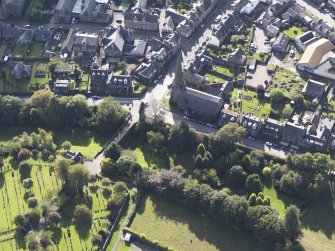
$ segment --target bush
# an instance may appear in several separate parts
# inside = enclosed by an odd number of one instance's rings
[[[99,234],[94,234],[92,237],[92,242],[93,246],[95,246],[102,247],[102,246],[104,242],[102,236]]]
[[[24,161],[25,162],[21,162],[19,165],[19,171],[21,176],[25,178],[26,178],[30,177],[31,169],[32,168],[30,164],[29,163]]]
[[[267,177],[270,177],[272,171],[271,168],[268,167],[264,167],[262,171],[263,175]]]
[[[123,175],[128,175],[131,165],[135,162],[130,157],[125,155],[126,156],[122,156],[117,160],[116,165],[118,172]]]
[[[28,207],[31,208],[36,208],[38,205],[38,200],[34,197],[30,197],[27,201]]]
[[[34,227],[37,227],[39,224],[41,213],[39,209],[33,209],[27,213],[26,216],[27,219],[30,225]]]

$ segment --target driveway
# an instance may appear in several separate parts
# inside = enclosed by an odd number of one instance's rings
[[[263,31],[264,30],[262,30],[257,27],[256,28],[254,34],[254,41],[253,41],[258,47],[256,52],[258,53],[265,52],[266,47],[265,42],[266,37]]]

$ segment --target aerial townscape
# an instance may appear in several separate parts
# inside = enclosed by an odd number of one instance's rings
[[[43,250],[72,251],[310,251],[335,251],[335,0],[0,0],[0,251]]]

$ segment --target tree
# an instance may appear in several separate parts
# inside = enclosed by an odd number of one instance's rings
[[[143,169],[141,165],[137,162],[134,162],[130,167],[130,168],[129,172],[131,176],[137,176],[141,171],[142,173],[142,169]]]
[[[89,178],[89,172],[85,166],[81,164],[75,164],[69,168],[68,175],[69,186],[76,192],[82,192],[84,186],[88,184]]]
[[[248,202],[249,200],[249,205],[252,206],[256,206],[256,201],[257,197],[255,193],[251,193],[249,197],[249,198]]]
[[[91,119],[91,124],[94,130],[101,132],[107,133],[110,132],[114,132],[120,127],[122,123],[124,123],[127,116],[129,115],[127,111],[123,108],[122,108],[120,104],[115,101],[110,97],[108,97],[103,99],[102,103],[97,107],[96,111],[93,115]]]
[[[34,197],[30,197],[29,199],[28,197],[27,203],[29,208],[36,208],[38,206],[38,202],[36,198]]]
[[[16,216],[14,220],[14,223],[16,227],[16,230],[18,233],[25,234],[30,230],[29,222],[28,221],[24,215],[20,215],[20,214]]]
[[[43,249],[45,249],[49,246],[52,245],[52,241],[51,240],[52,236],[52,232],[50,231],[44,231],[40,233],[39,240],[40,244]]]
[[[156,152],[161,152],[159,151],[163,148],[165,141],[165,139],[163,135],[159,132],[148,131],[146,135],[147,135],[147,139],[148,143],[152,149],[152,150]]]
[[[240,188],[243,186],[244,186],[247,175],[247,174],[243,169],[241,166],[234,165],[229,171],[228,177],[228,181],[231,186],[235,188]]]
[[[33,188],[34,181],[30,178],[26,178],[28,179],[24,179],[23,182],[23,187],[27,190],[31,190],[32,186]]]
[[[220,138],[224,141],[226,142],[235,143],[233,142],[238,142],[244,137],[246,132],[244,128],[235,123],[230,122],[221,128],[218,133]]]
[[[19,152],[18,155],[18,159],[19,161],[23,161],[29,159],[31,156],[31,152],[27,149],[26,148],[22,148]]]
[[[112,173],[115,169],[115,161],[112,159],[108,157],[106,157],[101,161],[100,165],[103,173],[108,174],[112,174]]]
[[[91,225],[92,223],[92,213],[90,209],[85,205],[83,204],[79,204],[81,205],[76,205],[74,211],[74,221],[77,226],[86,225]]]
[[[61,146],[64,150],[69,151],[71,150],[72,145],[70,141],[64,141]]]
[[[25,178],[30,177],[31,169],[32,167],[30,166],[32,165],[25,161],[20,163],[19,164],[19,169],[21,176]]]
[[[54,211],[52,211],[48,213],[47,216],[46,220],[49,224],[56,225],[60,222],[62,218],[61,219],[61,215],[58,212]]]
[[[114,142],[113,142],[107,146],[104,152],[104,156],[108,158],[110,158],[115,161],[116,161],[120,158],[122,149],[121,146]]]
[[[124,175],[128,175],[131,166],[134,162],[132,158],[126,155],[125,155],[123,156],[122,156],[117,160],[116,165],[118,172]]]
[[[246,180],[246,188],[249,192],[253,192],[257,193],[261,191],[262,189],[262,184],[260,178],[261,177],[257,174],[252,174],[248,176]]]
[[[99,234],[94,234],[92,237],[92,242],[93,246],[102,247],[102,246],[104,242],[102,236]]]
[[[294,243],[297,238],[302,235],[302,229],[301,231],[302,225],[300,219],[301,217],[299,209],[296,206],[292,205],[291,205],[286,209],[285,214],[285,218],[284,223],[287,235],[290,240]]]
[[[128,188],[124,182],[116,182],[114,186],[113,187],[113,200],[119,203],[121,203],[127,194],[128,192]]]
[[[65,183],[68,181],[68,172],[71,165],[71,160],[67,159],[60,157],[62,158],[57,158],[55,165],[55,169],[58,177]]]
[[[203,165],[203,159],[201,155],[197,155],[195,159],[194,164],[196,169],[202,169]]]
[[[19,115],[23,105],[22,104],[21,100],[17,97],[11,96],[5,95],[7,96],[0,96],[0,123],[6,125],[14,125],[18,123],[18,121]]]
[[[285,98],[285,96],[282,90],[280,89],[275,89],[270,92],[270,99],[273,105],[274,104],[278,104],[284,100]]]
[[[199,155],[204,156],[206,151],[206,149],[203,143],[202,143],[200,144],[199,144],[196,151],[196,155]]]
[[[36,208],[31,210],[26,214],[26,217],[29,223],[32,227],[36,227],[38,226],[40,221],[41,213],[39,209]]]

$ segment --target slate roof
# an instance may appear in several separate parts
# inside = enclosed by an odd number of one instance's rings
[[[112,88],[131,88],[132,86],[132,79],[130,75],[124,75],[110,74],[107,81],[107,85],[111,85]]]
[[[223,103],[223,102],[222,98],[191,88],[187,87],[185,92],[184,94],[184,98],[187,106],[198,113],[203,114],[208,114],[214,116],[218,115],[222,107]]]
[[[276,39],[275,40],[273,44],[273,48],[278,50],[279,48],[282,51],[286,51],[287,49],[288,43],[289,45],[290,38],[286,35],[284,33],[280,33]]]
[[[235,64],[239,65],[243,65],[245,63],[246,59],[246,55],[244,51],[239,47],[240,48],[235,49],[228,57],[228,61]]]
[[[313,97],[316,98],[321,98],[326,89],[326,85],[324,83],[314,80],[310,79],[305,85],[302,91],[303,94],[307,94],[308,95],[312,93]]]
[[[283,127],[283,134],[284,134],[291,138],[295,138],[299,141],[301,141],[305,133],[305,129],[304,126],[298,125],[291,122],[287,122]]]
[[[144,56],[146,51],[147,46],[147,42],[143,40],[136,40],[135,39],[134,44],[125,44],[124,49],[124,54],[128,56]]]
[[[125,11],[124,15],[124,19],[127,20],[132,20],[137,19],[135,20],[141,21],[145,20],[147,22],[151,23],[155,23],[155,24],[159,22],[159,17],[150,13],[146,12],[143,12],[140,10],[138,8],[136,12],[126,11]]]
[[[34,31],[31,29],[25,29],[18,38],[17,41],[17,43],[22,44],[30,44],[32,41],[34,35]]]
[[[22,62],[10,61],[8,64],[8,66],[11,72],[15,79],[18,79],[27,78],[31,76],[31,71],[32,67],[31,65],[27,65]]]
[[[13,38],[18,38],[22,32],[21,28],[19,26],[13,25],[7,24],[9,25],[4,25],[2,31],[2,36],[4,39]]]

